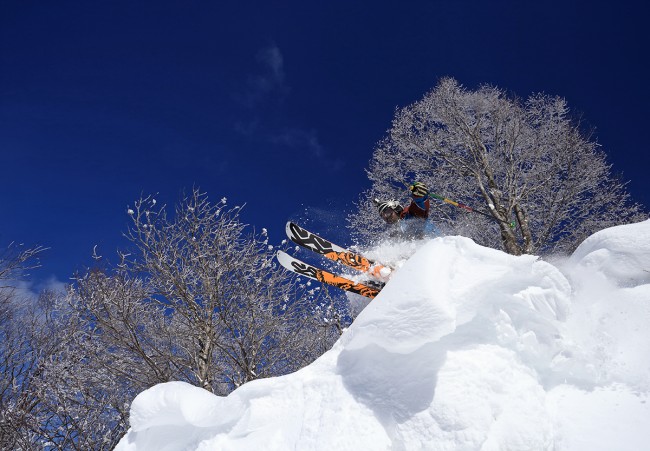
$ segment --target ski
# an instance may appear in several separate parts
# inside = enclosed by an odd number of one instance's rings
[[[385,280],[390,275],[392,268],[373,261],[355,252],[345,249],[318,235],[305,229],[290,221],[286,225],[285,229],[288,237],[295,243],[319,254],[333,261],[341,263],[356,270],[366,273],[381,280]]]
[[[348,279],[317,267],[313,266],[295,258],[282,251],[277,251],[277,257],[278,261],[283,267],[300,275],[305,276],[341,289],[347,291],[354,293],[373,299],[380,291],[383,286],[380,282],[376,286],[372,286],[361,283],[357,283]]]

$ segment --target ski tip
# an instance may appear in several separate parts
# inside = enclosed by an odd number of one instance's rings
[[[287,221],[285,228],[286,236],[292,241],[298,244],[301,244],[300,239],[301,235],[306,233],[309,234],[306,230],[299,226],[295,223],[291,221]]]
[[[290,268],[290,263],[293,259],[290,255],[285,252],[281,250],[278,250],[276,254],[276,258],[281,265],[287,268]]]

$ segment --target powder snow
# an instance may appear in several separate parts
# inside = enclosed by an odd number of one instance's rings
[[[648,450],[650,410],[650,221],[602,230],[585,240],[570,258],[545,261],[535,256],[513,256],[481,246],[464,237],[440,237],[418,244],[412,256],[401,263],[381,293],[367,305],[330,351],[308,366],[290,375],[251,381],[223,398],[183,382],[162,383],[139,394],[131,405],[130,429],[117,446],[117,451],[168,450],[478,450],[487,451],[522,450]],[[390,254],[391,244],[374,250],[375,255]]]

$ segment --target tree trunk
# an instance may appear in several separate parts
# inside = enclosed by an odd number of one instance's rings
[[[213,344],[212,338],[210,330],[206,330],[204,334],[204,340],[199,340],[199,353],[197,365],[197,373],[198,381],[201,387],[211,392],[212,392],[212,388],[210,371],[211,359]]]
[[[500,220],[499,224],[503,246],[506,252],[512,255],[522,255],[522,250],[518,244],[516,236],[513,231],[506,222]]]
[[[533,249],[533,241],[532,232],[530,229],[528,221],[528,216],[525,211],[523,207],[518,204],[514,204],[514,209],[515,215],[523,238],[524,244],[522,252],[528,254],[532,253]]]

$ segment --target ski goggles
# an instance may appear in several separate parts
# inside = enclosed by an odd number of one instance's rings
[[[396,222],[399,218],[399,216],[396,211],[390,208],[388,208],[381,212],[381,217],[387,222],[392,223]]]

